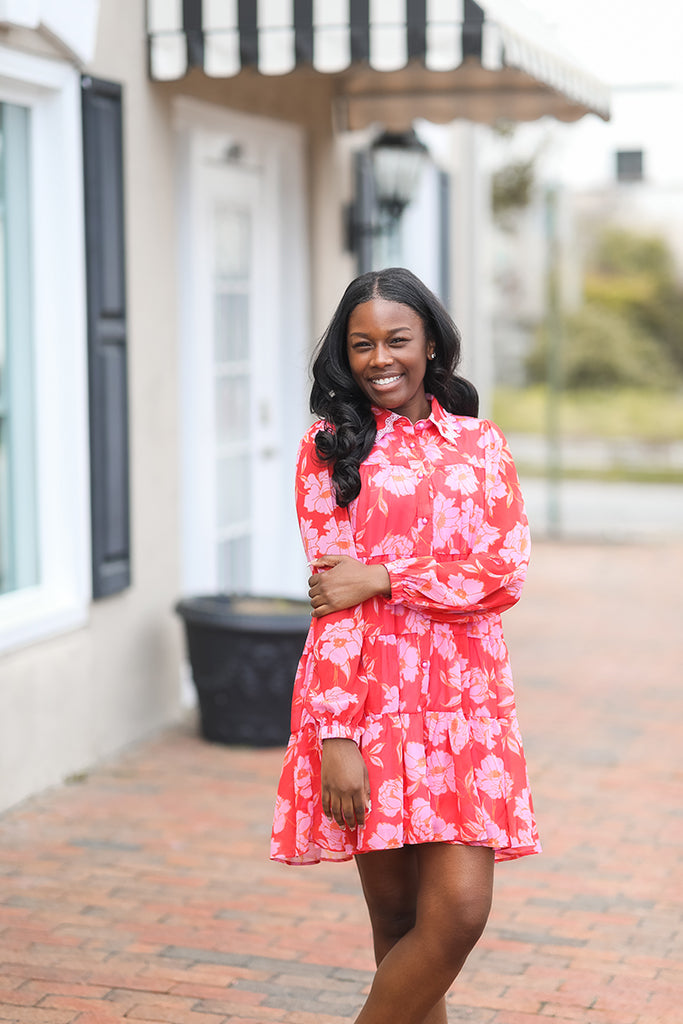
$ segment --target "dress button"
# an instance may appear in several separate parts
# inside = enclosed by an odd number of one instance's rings
[[[429,666],[429,662],[427,661],[422,661],[421,666],[423,669],[427,669]]]
[[[428,521],[428,519],[424,517],[423,516],[420,520],[420,524],[424,526],[425,525],[427,525]]]

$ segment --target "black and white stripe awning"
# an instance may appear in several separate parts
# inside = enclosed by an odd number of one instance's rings
[[[548,114],[570,121],[590,111],[608,117],[609,98],[604,86],[560,52],[557,42],[517,0],[259,0],[148,0],[149,75],[156,81],[178,80],[196,66],[212,77],[229,78],[249,68],[263,75],[282,76],[303,69],[337,77],[347,127],[362,127],[376,120],[396,128],[419,116],[442,122],[461,116],[486,122],[506,115],[523,121]]]

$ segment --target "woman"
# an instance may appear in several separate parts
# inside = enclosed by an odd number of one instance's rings
[[[315,362],[311,407],[322,418],[303,436],[297,470],[297,507],[302,536],[313,573],[309,581],[313,619],[295,683],[291,736],[280,781],[273,829],[272,858],[294,864],[355,858],[372,924],[377,973],[357,1024],[446,1024],[445,994],[484,928],[491,902],[494,862],[540,851],[499,614],[518,600],[528,563],[528,528],[514,466],[502,435],[492,423],[477,419],[477,391],[455,373],[460,357],[459,333],[437,298],[409,271],[397,268],[362,275],[349,285],[321,342]]]

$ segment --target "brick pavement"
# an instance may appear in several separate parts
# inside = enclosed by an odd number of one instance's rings
[[[41,794],[0,817],[0,1021],[15,1024],[269,1024],[340,1024],[351,1019],[371,978],[368,927],[352,864],[294,869],[266,861],[270,814],[281,752],[233,749],[205,744],[187,726],[176,728],[64,787]],[[449,995],[450,1021],[481,1024],[675,1024],[683,1019],[681,724],[683,720],[681,597],[683,546],[601,547],[537,544],[524,602],[506,615],[523,727],[545,850],[544,855],[498,867],[494,911],[487,931]]]

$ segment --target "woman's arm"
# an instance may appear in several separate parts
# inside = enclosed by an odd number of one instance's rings
[[[312,661],[305,696],[305,707],[318,723],[321,740],[331,737],[357,739],[366,696],[366,687],[358,676],[363,630],[361,602],[357,601],[326,613],[314,613]],[[318,425],[311,428],[305,436],[299,450],[296,477],[296,508],[305,551],[310,564],[327,557],[345,557],[355,562],[355,545],[347,511],[337,505],[332,492],[329,468],[317,458],[314,441]]]
[[[486,468],[486,483],[482,506],[472,502],[471,517],[472,524],[471,553],[467,558],[442,561],[430,556],[399,559],[385,563],[391,585],[391,600],[422,611],[438,621],[453,621],[470,614],[491,611],[501,612],[516,603],[520,595],[528,564],[530,544],[529,528],[515,467],[502,433],[493,424],[489,424],[485,438]]]

